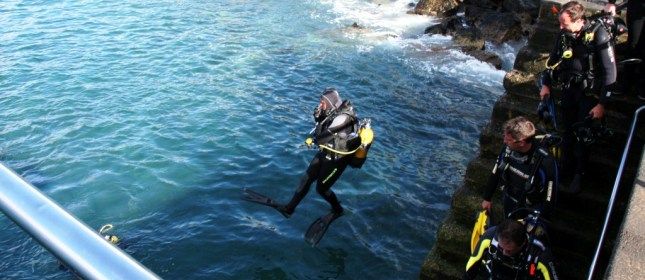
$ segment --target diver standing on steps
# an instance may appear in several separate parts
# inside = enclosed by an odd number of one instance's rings
[[[244,190],[244,200],[269,206],[274,208],[287,218],[293,214],[297,206],[309,191],[312,184],[316,182],[316,190],[331,206],[331,212],[321,217],[312,223],[305,235],[305,240],[310,244],[315,246],[322,238],[327,229],[332,222],[343,214],[343,208],[331,188],[344,171],[348,165],[359,169],[366,159],[366,154],[370,147],[373,135],[368,118],[359,122],[350,100],[342,101],[338,91],[332,88],[327,88],[321,95],[319,104],[313,114],[316,125],[310,136],[305,142],[311,148],[314,144],[320,149],[310,163],[305,173],[302,177],[294,195],[286,205],[280,204],[268,197],[248,189]]]
[[[563,175],[573,178],[567,192],[576,193],[580,191],[581,181],[586,170],[589,153],[584,143],[576,137],[575,124],[583,122],[587,119],[595,119],[602,120],[605,113],[605,107],[611,96],[617,73],[611,34],[602,21],[588,20],[584,17],[585,9],[578,1],[571,1],[563,5],[558,18],[561,30],[554,49],[547,60],[546,68],[541,77],[543,85],[539,93],[540,98],[544,100],[549,97],[553,86],[560,86],[562,90],[562,118],[565,131],[563,137]]]
[[[548,217],[552,211],[557,193],[557,166],[554,160],[548,152],[535,138],[536,130],[534,124],[523,117],[516,117],[505,122],[503,128],[503,139],[504,145],[494,166],[483,194],[482,208],[491,213],[492,204],[491,200],[496,189],[503,188],[503,206],[505,219],[508,215],[519,208],[528,208],[540,211],[544,217]]]

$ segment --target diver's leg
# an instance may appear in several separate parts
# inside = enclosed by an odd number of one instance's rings
[[[290,215],[295,211],[295,209],[308,192],[312,183],[317,179],[320,171],[321,165],[321,155],[319,152],[312,160],[309,165],[304,175],[301,177],[299,185],[289,203],[282,208],[282,210]]]
[[[586,171],[589,154],[587,145],[581,141],[576,141],[574,148],[574,153],[576,164],[575,174],[583,175]],[[589,113],[592,108],[598,104],[598,101],[593,97],[583,96],[579,102],[579,106],[577,120],[581,122],[586,120],[585,118],[589,117]]]
[[[338,160],[334,160],[322,159],[321,171],[318,178],[316,190],[331,206],[333,212],[340,215],[344,211],[338,200],[335,194],[331,189],[331,188],[336,181],[341,175],[344,171],[348,164],[347,157],[345,157]]]
[[[574,146],[576,139],[573,130],[573,125],[576,121],[578,112],[578,107],[576,103],[576,93],[573,89],[568,89],[563,92],[561,106],[563,125],[564,129],[562,145],[562,177],[570,178],[574,174],[575,164],[573,153]]]

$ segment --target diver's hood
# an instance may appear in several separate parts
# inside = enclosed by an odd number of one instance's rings
[[[334,109],[338,109],[341,105],[342,104],[342,100],[339,94],[336,89],[332,88],[328,88],[323,92],[320,99],[327,103],[330,107]]]

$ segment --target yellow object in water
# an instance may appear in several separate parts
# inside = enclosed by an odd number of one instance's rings
[[[305,141],[305,143],[309,148],[312,144],[313,146],[313,140],[310,136],[310,138],[307,138]]]
[[[471,237],[471,254],[473,253],[476,248],[477,244],[478,243],[480,238],[484,233],[488,227],[489,223],[489,220],[488,215],[486,210],[482,210],[478,215]]]

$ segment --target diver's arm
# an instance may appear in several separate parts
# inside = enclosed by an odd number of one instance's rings
[[[482,208],[487,209],[490,213],[491,201],[495,191],[498,186],[499,182],[499,169],[503,155],[506,149],[506,146],[503,146],[500,155],[497,160],[493,168],[492,172],[484,189],[483,197]]]
[[[553,81],[551,79],[555,70],[562,58],[562,50],[560,49],[563,43],[563,36],[558,36],[546,62],[546,69],[540,77],[542,86],[539,93],[541,100],[549,96]]]
[[[609,33],[603,28],[599,28],[596,32],[595,38],[596,47],[601,69],[599,80],[602,84],[601,85],[599,96],[599,103],[605,105],[611,95],[610,89],[616,81],[617,74],[617,70],[613,45]]]
[[[542,190],[542,201],[544,202],[543,206],[542,213],[549,217],[550,212],[554,209],[555,203],[556,203],[558,182],[557,179],[557,168],[555,160],[552,157],[548,156],[543,159],[541,164],[541,168],[544,173],[544,186]]]

